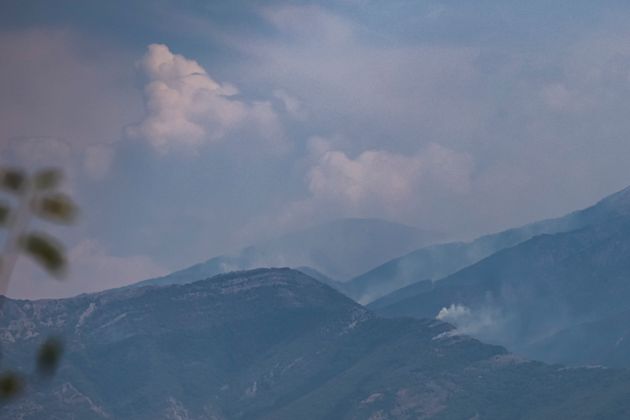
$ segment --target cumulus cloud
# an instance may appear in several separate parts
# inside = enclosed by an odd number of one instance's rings
[[[458,194],[464,193],[469,190],[473,165],[472,158],[466,154],[456,152],[437,144],[430,144],[414,154],[408,155],[395,153],[384,150],[367,150],[352,158],[342,151],[331,149],[327,142],[319,138],[311,139],[311,150],[314,156],[314,163],[307,176],[309,190],[315,198],[335,202],[345,208],[356,209],[376,207],[392,216],[402,208],[414,207],[425,198],[422,193],[434,188]]]
[[[235,86],[227,83],[222,84],[217,82],[195,61],[171,52],[166,45],[152,44],[139,63],[140,68],[148,81],[144,89],[145,102],[147,113],[141,122],[126,129],[129,137],[146,139],[159,153],[165,153],[173,149],[182,148],[195,151],[203,144],[217,142],[236,130],[248,128],[263,138],[276,141],[282,135],[277,115],[270,102],[257,101],[246,102],[237,98],[239,91]]]
[[[248,233],[257,232],[266,236],[274,232],[284,232],[342,217],[380,218],[415,225],[428,226],[439,231],[436,224],[430,225],[423,220],[436,213],[436,209],[444,208],[444,213],[449,213],[447,204],[470,195],[473,182],[474,158],[467,153],[453,150],[441,145],[431,143],[410,154],[404,154],[382,149],[369,149],[353,155],[337,148],[335,144],[344,143],[346,139],[313,137],[309,140],[307,157],[296,165],[295,173],[303,177],[304,196],[280,207],[271,215],[261,215],[241,230]]]
[[[558,215],[586,205],[628,183],[627,166],[622,161],[630,148],[627,140],[630,79],[629,30],[613,22],[599,27],[584,25],[570,37],[537,31],[533,34],[546,45],[532,53],[529,42],[517,42],[498,36],[491,41],[479,36],[475,13],[458,11],[456,15],[472,25],[452,39],[453,9],[430,10],[421,25],[416,18],[420,13],[381,15],[376,20],[361,19],[362,11],[333,13],[319,7],[272,5],[263,15],[280,36],[242,40],[241,47],[256,65],[246,66],[245,77],[284,88],[303,100],[315,128],[312,132],[340,132],[349,140],[335,147],[353,158],[365,150],[418,150],[418,132],[423,138],[453,149],[474,152],[477,167],[470,197],[425,195],[425,199],[433,199],[434,212],[425,212],[407,222],[455,230],[468,237]],[[510,18],[515,25],[526,24],[515,14]],[[521,34],[531,30],[530,24],[515,32]],[[430,39],[421,36],[431,31]],[[406,17],[414,16],[413,24]]]

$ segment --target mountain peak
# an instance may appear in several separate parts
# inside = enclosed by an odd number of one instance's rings
[[[349,304],[359,306],[350,299],[336,291],[331,287],[298,270],[287,267],[273,267],[269,268],[259,268],[248,270],[235,271],[206,277],[193,282],[180,284],[148,284],[142,288],[149,294],[156,289],[166,289],[169,294],[173,295],[182,294],[197,295],[201,293],[221,295],[236,295],[258,289],[267,289],[276,291],[300,289],[305,296],[311,297],[323,294],[330,295],[329,298],[335,297]],[[280,294],[288,295],[285,291]]]
[[[330,287],[307,275],[300,271],[285,267],[277,268],[261,268],[249,270],[238,271],[222,274],[188,284],[180,285],[174,285],[194,293],[201,290],[212,290],[213,293],[217,293],[222,295],[237,294],[244,292],[262,288],[268,288],[276,290],[285,289],[309,289],[310,297],[316,292],[329,292],[333,294],[338,294],[340,299],[346,300],[352,302],[351,300],[340,294]]]

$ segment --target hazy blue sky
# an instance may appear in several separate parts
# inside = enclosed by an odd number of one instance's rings
[[[626,1],[383,1],[293,2],[199,1],[4,1],[0,18],[0,151],[3,161],[34,166],[53,163],[66,167],[71,189],[84,209],[81,224],[64,234],[73,263],[73,277],[63,286],[42,281],[34,267],[21,262],[11,293],[16,296],[59,295],[114,286],[166,272],[276,234],[340,217],[378,217],[467,237],[563,213],[584,206],[630,183],[630,4]]]

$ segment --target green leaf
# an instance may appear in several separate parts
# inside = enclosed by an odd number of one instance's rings
[[[0,226],[5,226],[9,223],[10,215],[10,208],[8,204],[0,202]]]
[[[19,375],[13,372],[7,372],[0,375],[0,399],[8,399],[16,396],[22,392],[24,388],[24,382],[23,378]]]
[[[61,277],[64,273],[66,266],[66,259],[64,255],[63,246],[53,238],[41,233],[31,233],[22,237],[20,241],[23,250],[32,257],[48,271],[52,275],[56,277]]]
[[[59,186],[63,178],[63,174],[61,170],[54,168],[48,168],[37,172],[34,177],[34,184],[36,189],[40,191],[53,189]]]
[[[33,203],[33,209],[36,215],[42,218],[56,223],[69,224],[75,220],[78,213],[78,209],[69,196],[59,193],[52,194],[36,199]]]
[[[19,169],[13,168],[2,168],[0,171],[0,188],[1,188],[15,194],[21,194],[24,190],[26,186],[27,181],[27,177],[25,173]]]
[[[40,347],[37,358],[37,369],[40,375],[45,376],[50,376],[55,373],[59,364],[63,351],[63,344],[61,340],[55,337],[49,337]]]

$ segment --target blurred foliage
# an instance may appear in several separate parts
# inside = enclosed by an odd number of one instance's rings
[[[27,177],[25,173],[21,170],[14,168],[2,168],[0,171],[0,187],[9,192],[15,194],[21,194],[24,190],[26,186],[27,181]]]
[[[53,238],[43,233],[35,232],[22,235],[20,245],[26,253],[32,257],[52,275],[58,278],[64,272],[66,265],[66,259],[63,253],[62,246]]]
[[[34,217],[44,221],[65,225],[71,224],[76,221],[78,214],[78,207],[68,195],[58,191],[63,179],[63,174],[61,170],[53,168],[47,168],[30,175],[18,168],[0,168],[0,188],[9,194],[17,204],[13,209],[9,201],[0,201],[0,227],[6,227],[8,231],[5,241],[5,250],[2,256],[2,264],[0,274],[0,294],[6,293],[15,262],[15,253],[21,252],[33,258],[43,269],[56,278],[61,278],[65,272],[66,264],[65,251],[61,243],[45,233],[39,232],[28,232],[28,222]]]
[[[0,227],[5,226],[8,224],[10,217],[10,212],[8,204],[0,202]]]
[[[59,191],[63,178],[63,172],[55,168],[46,168],[31,175],[20,168],[0,168],[0,190],[8,194],[8,200],[0,200],[0,227],[8,229],[4,239],[4,250],[0,256],[0,294],[6,294],[13,269],[19,254],[28,255],[53,277],[60,278],[65,274],[67,265],[65,250],[61,243],[53,237],[41,231],[29,231],[29,223],[33,217],[49,222],[65,225],[72,224],[78,217],[78,208],[69,196]],[[36,359],[36,373],[42,377],[51,377],[57,371],[63,351],[63,341],[58,337],[49,337],[40,345]],[[0,401],[12,398],[24,391],[27,381],[25,376],[17,372],[8,370],[0,374]]]
[[[19,374],[12,372],[6,372],[0,376],[0,399],[8,399],[16,396],[20,394],[23,390],[25,385],[25,381]]]
[[[76,207],[70,198],[63,194],[57,193],[44,196],[33,201],[32,204],[33,212],[38,216],[46,220],[62,224],[69,224],[74,222],[78,212]]]
[[[38,353],[37,362],[37,370],[40,375],[45,376],[51,376],[56,372],[63,352],[63,342],[57,337],[49,337],[41,346]]]
[[[34,176],[34,184],[36,189],[41,191],[48,190],[56,188],[60,185],[63,178],[63,173],[59,169],[53,168],[48,168],[37,172]]]

